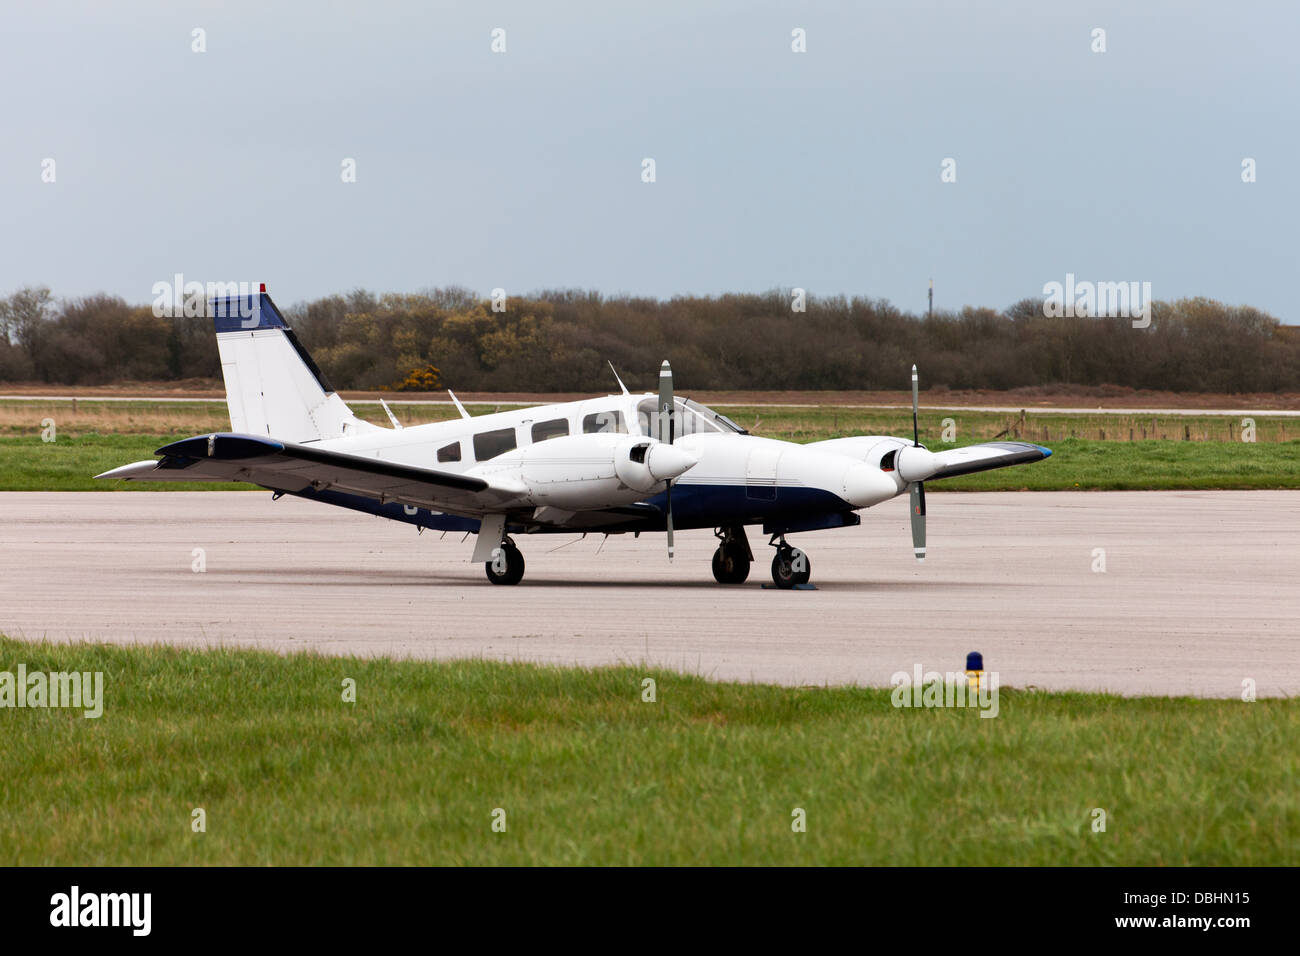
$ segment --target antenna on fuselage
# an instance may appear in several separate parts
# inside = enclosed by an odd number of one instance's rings
[[[448,389],[448,393],[453,403],[458,410],[462,418],[468,418],[472,417],[450,389]]]
[[[623,395],[628,395],[630,394],[627,388],[619,376],[611,361],[607,360],[607,362],[620,388]]]
[[[403,427],[389,407],[384,399],[380,398],[380,403],[387,415],[394,428],[399,430]]]

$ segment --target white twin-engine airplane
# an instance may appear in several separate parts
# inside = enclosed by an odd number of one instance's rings
[[[1029,443],[995,442],[931,453],[916,440],[917,375],[913,366],[913,439],[862,435],[803,444],[752,436],[729,418],[688,399],[675,398],[669,362],[662,363],[659,394],[622,394],[472,417],[452,394],[461,418],[403,428],[386,406],[392,429],[358,419],[327,382],[262,287],[259,295],[211,301],[232,430],[180,440],[157,450],[161,458],[117,467],[98,478],[163,481],[242,481],[288,494],[402,521],[424,528],[477,533],[472,560],[483,562],[493,584],[517,584],[526,564],[511,535],[568,532],[665,532],[671,560],[674,530],[712,528],[720,543],[713,557],[713,575],[720,584],[745,582],[753,559],[744,527],[759,524],[773,547],[772,578],[782,588],[806,587],[811,573],[807,555],[785,542],[786,534],[857,525],[857,511],[909,492],[914,556],[925,559],[925,481],[1040,460],[1051,450]]]

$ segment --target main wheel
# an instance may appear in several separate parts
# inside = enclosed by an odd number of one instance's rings
[[[717,582],[723,584],[737,584],[742,583],[747,579],[751,565],[748,556],[744,551],[737,548],[728,548],[720,547],[715,550],[712,561],[713,574]]]
[[[811,564],[805,553],[798,549],[787,546],[778,549],[772,561],[771,572],[774,583],[780,588],[790,589],[809,582],[811,571]]]
[[[525,563],[523,555],[513,543],[508,541],[501,544],[498,555],[484,563],[488,580],[494,584],[507,585],[517,584],[522,578],[525,570]]]

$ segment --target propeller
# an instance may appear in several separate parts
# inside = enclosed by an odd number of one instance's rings
[[[664,360],[661,366],[659,384],[659,441],[672,445],[674,437],[674,424],[675,412],[672,371],[668,361]],[[668,555],[671,562],[674,554],[674,539],[671,498],[672,479],[667,479],[665,488],[666,500],[666,526]]]
[[[918,562],[924,562],[926,551],[926,506],[923,480],[910,483],[909,494],[912,535],[914,554]],[[912,365],[912,402],[914,441],[913,447],[919,447],[918,409],[919,394],[917,366]]]

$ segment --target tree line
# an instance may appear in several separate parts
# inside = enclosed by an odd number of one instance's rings
[[[663,300],[574,290],[546,290],[506,300],[504,312],[468,289],[452,288],[381,296],[360,290],[283,308],[287,320],[336,388],[395,389],[444,386],[471,391],[605,391],[611,387],[610,361],[632,387],[653,388],[658,365],[668,357],[681,386],[693,389],[869,390],[905,388],[911,364],[919,365],[928,388],[991,389],[1062,385],[1110,385],[1171,391],[1240,392],[1300,391],[1300,331],[1257,309],[1198,298],[1153,303],[1149,328],[1136,329],[1128,318],[1046,317],[1041,299],[1025,299],[1005,309],[970,307],[918,316],[880,299],[808,296],[801,312],[789,290]],[[24,288],[0,300],[0,382],[85,385],[220,377],[220,368],[211,322],[202,318],[156,317],[151,307],[104,294],[58,300],[45,288]]]

